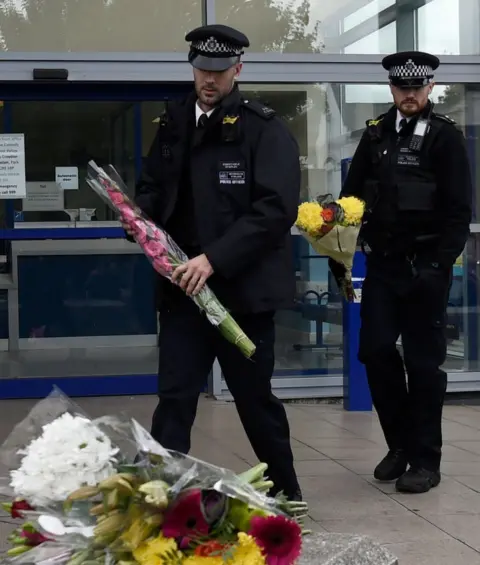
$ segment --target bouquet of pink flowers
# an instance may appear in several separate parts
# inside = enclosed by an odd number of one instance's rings
[[[91,160],[88,165],[88,171],[87,182],[98,195],[117,213],[121,221],[129,227],[135,240],[140,246],[156,271],[162,276],[171,281],[174,269],[189,260],[186,254],[182,251],[168,234],[149,219],[130,199],[127,195],[125,185],[112,165],[107,167],[108,173]],[[255,351],[256,347],[243,331],[207,285],[205,285],[198,295],[191,297],[200,309],[205,312],[207,318],[221,333],[226,339],[237,346],[245,357],[251,358]]]

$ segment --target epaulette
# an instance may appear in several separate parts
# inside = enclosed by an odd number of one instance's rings
[[[433,118],[437,118],[443,121],[452,125],[454,125],[456,124],[455,120],[454,120],[447,115],[440,114],[436,112],[433,112],[432,115]]]
[[[254,112],[258,115],[265,119],[269,119],[273,118],[276,114],[275,110],[269,107],[262,104],[255,100],[251,100],[245,99],[247,100],[242,100],[242,105],[246,108]]]
[[[156,117],[152,122],[152,123],[156,123],[160,125],[161,126],[163,126],[167,124],[169,120],[169,118],[168,114],[166,110],[164,110],[160,116]]]
[[[367,120],[366,123],[367,127],[377,126],[384,118],[386,114],[381,114],[381,115],[374,119]]]

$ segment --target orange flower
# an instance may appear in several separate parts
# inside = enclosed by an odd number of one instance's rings
[[[328,208],[323,208],[323,209],[321,213],[322,219],[327,223],[333,222],[335,218],[335,211],[331,208],[326,207]]]
[[[195,549],[195,555],[203,557],[209,556],[213,553],[222,553],[226,546],[215,540],[211,540],[201,545],[198,545]]]

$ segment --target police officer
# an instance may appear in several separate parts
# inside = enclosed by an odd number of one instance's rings
[[[422,52],[402,52],[383,58],[383,66],[389,73],[390,87],[395,104],[387,113],[369,121],[353,159],[342,193],[363,198],[366,202],[366,215],[360,235],[367,258],[367,271],[362,293],[359,359],[365,365],[373,401],[390,451],[373,472],[377,480],[396,480],[397,491],[417,493],[425,492],[439,484],[442,441],[441,420],[447,377],[441,367],[446,358],[446,310],[454,263],[466,244],[471,216],[472,185],[464,137],[451,119],[435,112],[429,96],[433,88],[433,72],[439,65],[438,57]],[[397,341],[401,335],[403,360],[397,348]]]
[[[243,98],[235,82],[242,68],[241,55],[250,42],[242,33],[224,25],[209,25],[191,31],[185,38],[191,43],[188,59],[193,67],[195,91],[181,103],[172,103],[161,117],[158,132],[146,160],[144,173],[137,190],[136,202],[155,222],[164,227],[191,259],[173,273],[174,285],[164,279],[159,281],[160,338],[158,407],[153,417],[152,434],[164,447],[187,453],[199,395],[206,382],[214,361],[218,359],[244,428],[258,459],[268,463],[270,480],[291,499],[299,500],[301,495],[293,464],[289,426],[283,405],[272,393],[270,381],[274,367],[275,311],[293,303],[295,284],[291,254],[290,229],[296,218],[300,187],[299,151],[296,141],[272,109],[254,101]],[[254,360],[248,360],[213,327],[188,296],[197,294],[206,282],[256,345]]]

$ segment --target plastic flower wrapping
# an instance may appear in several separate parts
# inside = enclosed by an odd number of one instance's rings
[[[347,301],[352,302],[355,298],[352,280],[352,270],[357,241],[365,209],[365,205],[363,201],[355,197],[343,197],[335,200],[329,195],[317,197],[317,200],[303,203],[299,206],[297,219],[295,225],[317,253],[330,258],[329,264],[340,290]]]
[[[98,166],[94,161],[90,161],[88,165],[87,182],[91,187],[116,213],[124,224],[128,225],[133,234],[134,239],[138,243],[156,271],[162,276],[171,281],[172,274],[175,268],[188,261],[188,256],[184,253],[167,233],[148,218],[131,200],[126,193],[127,189],[121,178],[113,166],[109,166],[104,169]],[[206,314],[207,318],[221,333],[226,339],[238,347],[245,357],[250,358],[254,354],[256,347],[243,331],[207,285],[205,285],[199,294],[191,297],[200,309]]]
[[[8,498],[2,506],[19,524],[9,538],[11,547],[1,562],[18,565],[220,565],[224,563],[247,565],[291,565],[297,561],[301,553],[304,520],[308,510],[307,503],[290,501],[280,492],[274,498],[267,495],[274,484],[266,477],[267,465],[262,463],[240,474],[212,465],[187,455],[165,449],[133,418],[107,416],[92,420],[57,388],[48,397],[37,404],[26,418],[16,426],[0,449],[0,461],[5,471],[0,484],[0,494]]]

